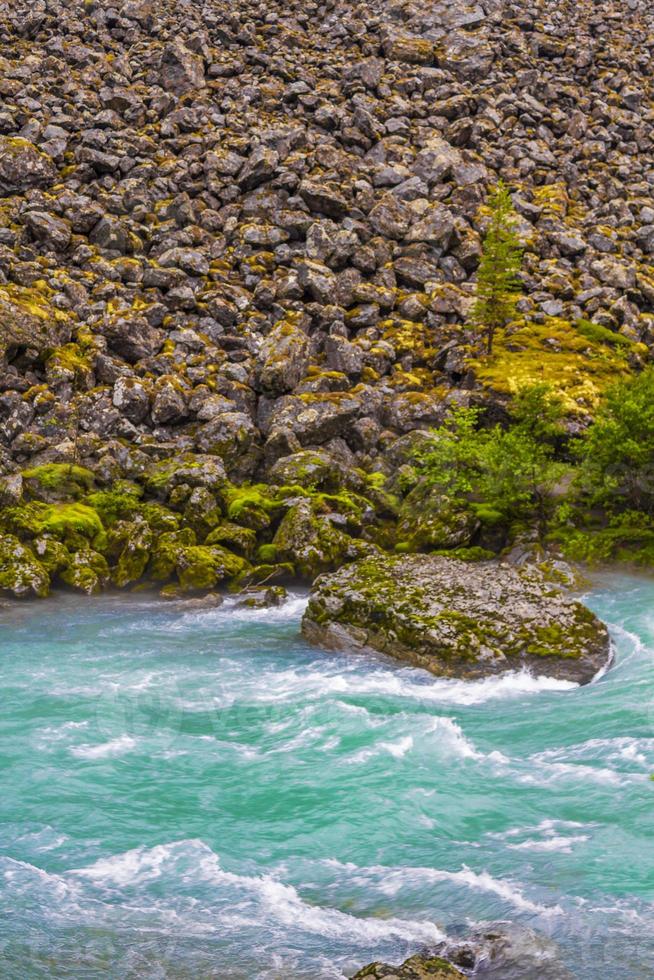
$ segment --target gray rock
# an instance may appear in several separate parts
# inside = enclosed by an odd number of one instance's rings
[[[56,179],[58,171],[52,159],[27,140],[22,138],[0,136],[0,196],[24,193],[29,188],[50,186]]]
[[[267,394],[278,395],[292,391],[304,376],[309,362],[310,345],[308,337],[300,324],[300,318],[296,315],[291,314],[284,320],[277,324],[263,342],[257,360],[257,375],[260,388]]]
[[[174,267],[182,270],[190,275],[199,276],[206,275],[209,271],[210,265],[209,261],[205,255],[198,251],[193,249],[175,247],[167,250],[158,257],[158,264],[165,268]]]
[[[163,378],[158,380],[153,398],[151,412],[152,419],[155,425],[162,425],[178,423],[184,420],[187,415],[187,404],[179,383],[173,378]]]
[[[310,180],[305,180],[300,184],[299,191],[300,195],[311,211],[318,212],[336,219],[344,217],[348,209],[348,204],[345,198],[336,188],[321,182]]]
[[[243,190],[251,190],[271,179],[277,169],[279,162],[279,154],[274,150],[267,147],[258,146],[250,155],[240,172],[238,179],[240,185]]]
[[[138,424],[144,420],[148,413],[150,405],[150,398],[147,388],[142,382],[135,378],[127,376],[118,378],[114,384],[112,400],[114,406],[127,418],[134,424]]]
[[[30,211],[25,218],[25,223],[37,240],[43,243],[46,247],[55,251],[64,251],[70,243],[72,233],[70,224],[65,220],[45,212],[39,211]]]
[[[609,661],[610,643],[607,628],[581,603],[560,593],[535,567],[520,569],[496,563],[470,564],[442,556],[415,555],[397,558],[368,558],[315,581],[302,627],[304,635],[311,641],[331,648],[371,648],[428,670],[437,675],[474,679],[510,670],[529,669],[534,673],[587,684]]]
[[[167,91],[179,96],[189,91],[203,87],[205,82],[204,64],[201,56],[190,51],[184,44],[181,38],[175,38],[164,50],[162,57],[160,78],[162,87]]]

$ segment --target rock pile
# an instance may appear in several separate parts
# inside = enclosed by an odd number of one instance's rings
[[[453,403],[502,401],[516,378],[543,377],[568,387],[573,410],[587,414],[604,382],[642,359],[654,341],[652,75],[654,11],[645,0],[590,2],[483,0],[273,2],[180,0],[0,0],[0,473],[74,462],[92,471],[100,489],[125,480],[171,511],[185,530],[185,511],[228,515],[230,502],[216,496],[212,482],[162,482],[161,470],[179,460],[215,461],[230,484],[307,485],[304,466],[316,467],[333,494],[339,471],[362,493],[364,476],[397,470],[416,431],[438,424]],[[511,185],[526,249],[521,321],[491,365],[474,361],[474,337],[466,328],[485,219],[483,201],[499,175]],[[350,509],[332,503],[311,512],[330,515],[328,533],[351,534]],[[356,557],[362,512],[382,526],[388,515],[367,492],[349,552]],[[269,506],[271,540],[290,505]],[[23,528],[3,527],[21,543],[34,541]],[[207,523],[192,530],[198,548],[206,543]],[[141,514],[154,541],[165,532]],[[116,557],[98,546],[112,570]]]

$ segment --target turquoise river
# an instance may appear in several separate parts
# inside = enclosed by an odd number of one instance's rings
[[[3,606],[0,615],[2,706],[0,721],[0,978],[42,978],[185,978],[189,980],[337,980],[375,959],[398,962],[413,952],[484,923],[514,922],[526,950],[520,968],[483,976],[599,980],[654,978],[654,581],[610,574],[597,580],[587,602],[612,626],[617,658],[614,667],[587,688],[515,674],[472,684],[446,680],[378,658],[324,653],[306,646],[299,633],[303,596],[273,611],[193,610],[147,598],[56,598],[29,605]]]

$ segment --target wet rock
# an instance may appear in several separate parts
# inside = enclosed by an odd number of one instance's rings
[[[513,980],[525,978],[544,980],[572,980],[572,975],[563,962],[561,952],[553,941],[528,928],[505,922],[498,922],[472,932],[456,927],[448,931],[453,937],[422,953],[416,954],[397,967],[381,963],[372,963],[354,975],[351,980],[433,980],[446,980],[486,974]]]
[[[262,609],[278,607],[284,604],[288,597],[287,590],[282,586],[267,586],[250,587],[244,592],[240,594],[234,608],[239,609]]]
[[[560,593],[534,568],[519,569],[496,563],[471,564],[440,556],[417,555],[398,558],[368,558],[315,581],[303,623],[303,634],[311,641],[332,648],[374,649],[424,668],[438,675],[473,679],[515,669],[529,669],[535,673],[587,684],[608,661],[610,646],[608,630],[584,605]]]
[[[353,975],[352,980],[465,980],[465,975],[444,959],[438,956],[417,954],[406,961],[402,965],[394,967],[380,962],[373,963]]]

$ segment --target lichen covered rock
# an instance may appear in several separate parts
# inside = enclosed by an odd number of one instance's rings
[[[20,542],[15,536],[2,534],[0,538],[0,589],[9,593],[18,598],[26,598],[32,596],[44,597],[48,594],[50,581],[48,573],[43,565],[35,556],[31,550]]]
[[[28,188],[49,186],[56,179],[57,171],[52,159],[27,140],[19,137],[11,137],[2,136],[0,140],[0,196],[24,193]]]
[[[497,563],[470,564],[442,556],[414,555],[401,558],[371,557],[356,562],[330,575],[323,575],[315,582],[303,623],[303,634],[311,641],[329,648],[367,648],[379,651],[428,670],[437,675],[474,679],[524,667],[535,673],[587,684],[608,661],[610,644],[607,628],[581,603],[561,593],[535,567],[523,570]]]
[[[337,568],[344,563],[377,551],[374,545],[350,537],[334,526],[328,517],[316,514],[310,499],[301,499],[288,510],[279,527],[273,540],[274,553],[270,556],[284,562],[292,563],[299,577],[311,579],[322,572]]]

